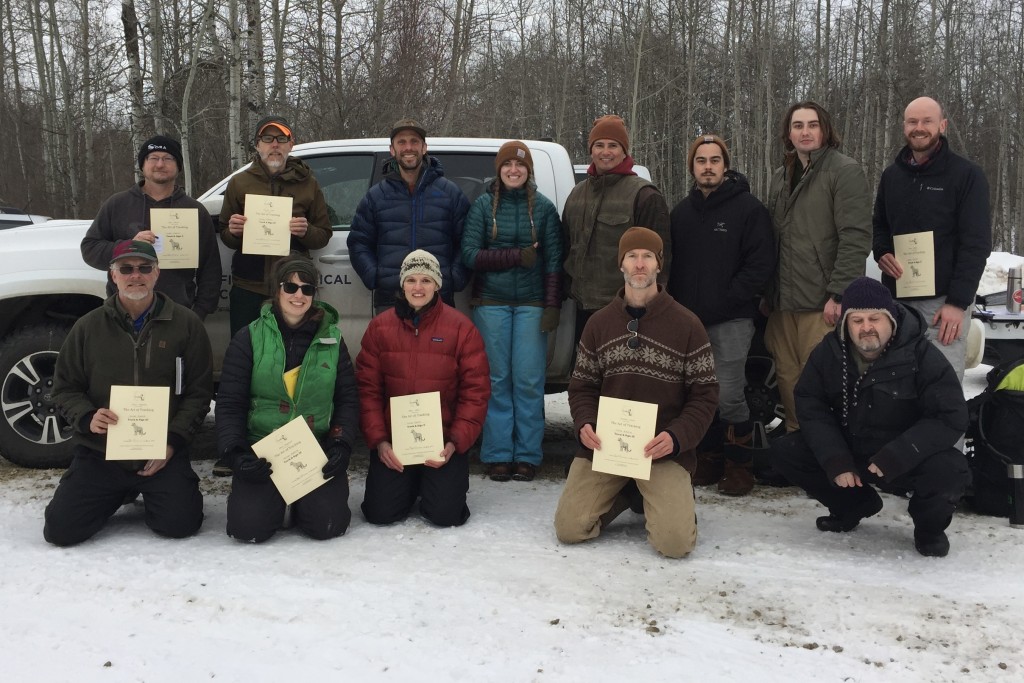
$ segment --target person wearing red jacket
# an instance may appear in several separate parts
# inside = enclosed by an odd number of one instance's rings
[[[381,526],[405,519],[419,497],[421,515],[438,526],[461,526],[471,515],[466,500],[469,483],[469,449],[480,435],[490,395],[489,368],[482,337],[466,316],[442,301],[438,295],[443,281],[438,260],[425,250],[414,250],[404,259],[400,273],[401,293],[394,307],[373,318],[363,337],[356,361],[356,375],[360,397],[360,426],[371,452],[362,511],[367,521]],[[428,460],[424,465],[402,466],[395,454],[391,441],[390,397],[440,391],[444,447],[435,460]]]

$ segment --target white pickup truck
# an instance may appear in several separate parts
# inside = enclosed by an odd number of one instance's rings
[[[16,464],[32,467],[56,467],[68,464],[70,428],[57,412],[51,399],[52,377],[58,351],[72,325],[81,315],[100,305],[105,296],[106,272],[93,269],[81,261],[80,242],[91,220],[58,220],[0,231],[0,450],[0,454]],[[326,141],[296,145],[293,151],[314,169],[336,224],[330,244],[312,254],[323,276],[319,295],[339,311],[341,330],[353,355],[372,314],[370,296],[350,264],[346,241],[352,217],[366,190],[381,179],[383,163],[388,157],[388,138]],[[429,138],[429,153],[439,159],[447,177],[459,185],[472,203],[483,191],[494,174],[494,156],[505,139]],[[538,188],[561,209],[575,182],[573,165],[564,147],[551,142],[529,141]],[[549,341],[548,377],[551,390],[564,388],[572,364],[575,314],[568,300],[558,331]],[[218,370],[229,340],[228,300],[231,251],[221,246],[223,278],[220,309],[206,320]],[[227,177],[198,198],[215,218],[220,212]],[[467,292],[459,299],[464,307]]]

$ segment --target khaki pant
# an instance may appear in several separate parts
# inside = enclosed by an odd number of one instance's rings
[[[643,497],[648,541],[662,555],[673,558],[683,557],[692,551],[696,543],[697,531],[693,489],[689,472],[675,461],[653,462],[650,481],[635,480]],[[604,525],[611,521],[613,515],[601,518],[611,511],[620,491],[631,480],[624,477],[593,471],[591,460],[577,457],[573,462],[555,514],[555,528],[558,539],[564,543],[577,543],[597,537]],[[622,511],[626,506],[619,506],[618,511]]]
[[[786,418],[785,422],[787,432],[795,431],[800,428],[795,409],[794,394],[795,386],[811,352],[834,327],[825,323],[822,311],[804,312],[775,311],[771,313],[767,322],[764,339],[766,348],[774,357],[777,383]]]

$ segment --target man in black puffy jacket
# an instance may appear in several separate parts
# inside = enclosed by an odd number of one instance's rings
[[[970,478],[966,458],[954,445],[966,430],[968,419],[961,385],[949,361],[925,337],[926,323],[918,312],[895,302],[884,285],[870,278],[858,278],[844,291],[840,324],[813,351],[794,391],[801,429],[773,443],[773,464],[782,474],[828,508],[829,514],[816,519],[819,531],[847,532],[882,509],[882,500],[870,484],[884,484],[911,492],[908,510],[914,524],[915,547],[921,555],[944,557],[950,545],[945,531]]]

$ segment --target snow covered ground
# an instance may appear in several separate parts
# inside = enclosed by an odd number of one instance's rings
[[[59,474],[0,466],[0,676],[6,681],[269,681],[273,680],[584,681],[664,680],[703,681],[1021,681],[1024,677],[1020,640],[1024,617],[1024,533],[999,519],[958,512],[950,530],[952,551],[946,559],[923,558],[914,551],[905,501],[886,495],[884,511],[850,534],[822,534],[813,527],[819,508],[795,489],[757,488],[749,498],[729,499],[708,488],[697,492],[700,535],[696,551],[684,560],[665,560],[648,547],[641,518],[626,512],[595,542],[569,547],[556,542],[551,523],[563,480],[556,472],[530,483],[495,483],[474,474],[470,494],[471,519],[462,529],[436,529],[415,517],[393,527],[372,528],[356,513],[347,536],[316,543],[288,530],[261,547],[235,543],[224,534],[227,481],[210,477],[210,461],[197,463],[206,496],[206,521],[199,536],[178,542],[155,537],[144,527],[139,505],[124,507],[97,537],[73,549],[50,548],[41,537],[41,517]],[[549,419],[556,427],[569,428],[565,396],[549,397]],[[354,511],[362,497],[366,466],[357,463],[352,482]],[[968,377],[968,394],[983,386],[984,367]]]
[[[123,507],[103,532],[79,547],[64,550],[48,546],[41,536],[42,514],[60,473],[22,470],[0,460],[0,677],[7,681],[405,681],[620,681],[630,680],[838,682],[1024,681],[1024,530],[1010,528],[1005,520],[958,512],[950,529],[952,552],[944,559],[922,558],[914,551],[906,501],[886,495],[884,511],[849,534],[821,534],[813,526],[820,509],[796,489],[757,488],[749,498],[729,499],[710,489],[698,490],[699,542],[694,554],[683,560],[665,560],[647,546],[642,519],[627,512],[594,542],[569,548],[555,540],[551,521],[562,484],[558,464],[533,483],[494,483],[477,474],[470,483],[471,520],[462,529],[435,529],[416,517],[389,528],[369,527],[358,514],[365,478],[365,461],[357,458],[352,477],[353,524],[345,538],[317,543],[288,530],[263,546],[240,545],[224,535],[227,481],[210,477],[211,460],[196,463],[203,480],[207,519],[199,536],[181,541],[162,540],[145,529],[140,505]],[[547,434],[562,453],[571,430],[565,394],[549,397]],[[994,254],[980,288],[983,294],[1005,288],[1006,267],[1022,263],[1020,256]],[[986,366],[968,372],[964,392],[971,396],[983,387]]]

